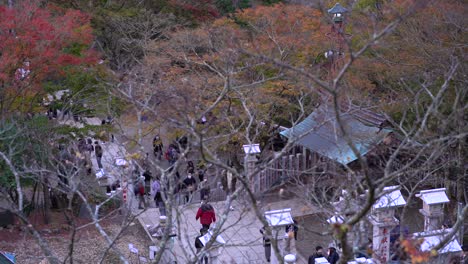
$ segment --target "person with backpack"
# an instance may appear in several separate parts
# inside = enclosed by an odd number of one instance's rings
[[[196,220],[200,219],[200,223],[201,223],[203,228],[209,229],[211,224],[214,222],[216,222],[216,218],[214,208],[210,205],[211,204],[205,203],[201,205],[201,206],[198,210],[196,216]]]
[[[99,168],[103,168],[102,163],[101,164],[103,154],[103,150],[101,146],[98,141],[95,141],[95,145],[94,149],[96,157],[96,160]]]
[[[171,143],[168,148],[165,154],[165,158],[169,163],[172,166],[176,162],[178,157],[178,153],[175,147]]]
[[[201,252],[204,246],[200,239],[208,232],[208,229],[203,228],[201,229],[200,230],[200,235],[196,237],[195,241],[195,245],[196,251],[197,254]],[[208,257],[206,253],[201,256],[200,255],[200,260],[198,263],[202,264],[203,262],[206,264],[208,264]]]

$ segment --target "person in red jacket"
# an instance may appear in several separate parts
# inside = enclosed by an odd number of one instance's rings
[[[196,215],[196,220],[200,219],[200,223],[201,223],[203,228],[209,229],[211,223],[216,222],[215,212],[213,207],[209,204],[202,204],[198,211]]]

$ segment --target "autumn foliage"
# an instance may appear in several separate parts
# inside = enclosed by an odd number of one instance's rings
[[[404,250],[411,258],[411,263],[415,264],[426,263],[428,262],[430,258],[434,256],[437,252],[426,251],[422,251],[420,250],[420,246],[423,241],[422,239],[405,239],[401,241],[401,245]]]
[[[0,83],[8,89],[22,84],[14,74],[25,65],[25,61],[29,61],[30,76],[28,76],[29,86],[37,88],[44,79],[50,79],[63,73],[65,68],[69,66],[88,65],[95,62],[97,56],[88,48],[93,40],[92,30],[89,16],[77,10],[65,9],[49,5],[41,8],[38,1],[18,1],[15,7],[11,9],[6,6],[0,6],[0,62]]]

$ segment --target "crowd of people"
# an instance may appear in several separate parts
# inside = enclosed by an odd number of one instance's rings
[[[186,139],[182,138],[177,140],[172,143],[164,150],[164,145],[160,135],[156,135],[152,140],[154,158],[159,161],[166,160],[169,166],[168,171],[170,176],[173,177],[173,193],[176,198],[176,203],[189,203],[193,198],[195,192],[199,191],[201,200],[205,201],[209,199],[210,189],[206,175],[206,169],[202,162],[195,165],[193,161],[189,160],[178,166],[179,169],[172,173],[175,168],[175,163],[180,159],[180,148],[187,144]],[[136,178],[134,182],[134,192],[138,199],[138,208],[142,209],[147,207],[146,197],[150,196],[160,211],[161,215],[165,215],[165,206],[164,202],[167,198],[167,191],[169,191],[169,180],[166,179],[165,185],[162,183],[160,177],[153,177],[151,173],[147,162],[142,162],[147,165],[142,165],[144,172],[141,178],[138,171],[136,174]],[[186,168],[184,172],[179,172],[183,164]],[[198,181],[194,178],[198,175]],[[149,158],[148,153],[146,159]],[[184,173],[184,177],[180,176]]]

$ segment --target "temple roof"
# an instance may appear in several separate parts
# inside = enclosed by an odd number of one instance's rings
[[[337,121],[334,109],[325,104],[319,107],[301,122],[294,126],[281,132],[282,135],[292,140],[296,140],[295,144],[302,146],[321,155],[325,156],[342,164],[347,164],[357,159],[355,154],[347,143],[341,131]],[[384,119],[379,115],[373,114],[369,111],[355,110],[348,108],[348,111],[339,114],[340,118],[345,129],[360,155],[364,155],[370,151],[375,145],[381,142],[390,131],[390,130],[379,127],[383,122]],[[373,118],[366,118],[370,115]]]

